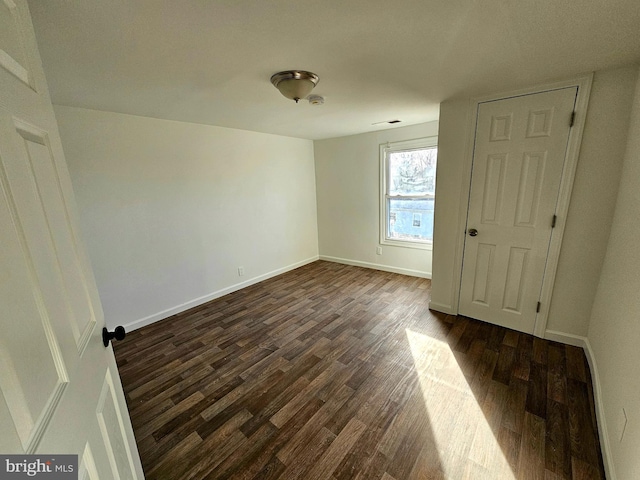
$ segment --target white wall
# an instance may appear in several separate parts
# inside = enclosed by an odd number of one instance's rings
[[[287,269],[317,259],[318,253],[313,145],[311,141],[231,129],[147,118],[59,106],[55,110],[78,205],[81,226],[94,270],[108,326],[121,324],[138,327]],[[238,276],[238,266],[244,266],[244,277]]]
[[[636,83],[632,114],[617,201],[607,250],[591,314],[588,335],[597,369],[597,379],[601,391],[600,400],[603,407],[605,430],[616,476],[620,480],[640,479],[640,458],[637,451],[640,440],[640,378],[637,371],[640,360],[640,248],[638,243],[640,238],[640,134],[640,76]],[[628,421],[622,442],[620,443],[622,408],[626,410]]]
[[[590,313],[605,252],[615,203],[629,121],[630,103],[637,74],[636,66],[595,72],[580,152],[548,320],[547,329],[578,336],[587,335]],[[454,268],[456,261],[456,243],[459,236],[459,220],[465,215],[466,199],[461,196],[464,167],[470,156],[467,149],[472,104],[469,99],[452,99],[441,104],[434,241],[434,253],[431,307],[444,311],[457,311],[453,293],[459,284],[460,272]]]
[[[459,229],[460,219],[463,215],[462,208],[466,208],[467,198],[463,197],[461,182],[464,175],[464,167],[467,156],[468,137],[470,133],[467,127],[472,114],[470,99],[457,99],[443,102],[440,106],[438,145],[438,162],[436,174],[436,193],[434,219],[434,237],[432,267],[432,286],[430,308],[447,313],[457,313],[457,305],[454,298],[454,291],[460,286],[460,271],[456,271],[457,257],[457,244],[460,234]]]
[[[437,122],[427,123],[344,137],[315,141],[314,146],[316,170],[316,184],[318,211],[319,250],[321,258],[347,263],[431,278],[431,251],[427,250],[387,245],[382,245],[383,255],[376,255],[376,249],[380,244],[380,170],[379,147],[383,143],[415,139],[437,135]]]
[[[596,72],[594,77],[570,206],[568,212],[548,320],[547,329],[582,336],[587,334],[588,322],[609,236],[626,144],[632,99],[637,73],[636,66],[619,69]]]

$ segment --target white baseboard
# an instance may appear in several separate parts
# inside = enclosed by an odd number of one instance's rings
[[[585,344],[584,349],[591,372],[594,391],[594,395],[596,406],[596,413],[599,429],[600,442],[603,450],[603,459],[605,470],[606,478],[610,480],[617,480],[614,464],[612,460],[608,430],[605,416],[600,378],[597,367],[595,356],[588,338],[585,338]]]
[[[611,449],[602,398],[602,392],[600,378],[594,353],[588,338],[586,337],[569,334],[557,331],[547,330],[545,333],[545,338],[551,340],[583,348],[588,362],[591,374],[594,393],[594,398],[596,406],[596,414],[598,425],[598,430],[602,452],[606,478],[609,480],[617,480],[615,470],[611,455]]]
[[[554,341],[574,346],[580,347],[586,350],[586,344],[587,338],[585,337],[552,330],[546,330],[544,337],[545,339]]]
[[[390,266],[342,258],[329,256],[320,255],[319,259],[331,262],[349,265],[395,273],[411,276],[423,278],[431,279],[431,272],[427,272]]]
[[[457,315],[457,311],[455,311],[451,305],[443,304],[431,301],[429,304],[429,309],[432,310],[443,313],[451,315]]]
[[[123,325],[127,331],[132,331],[179,313],[207,302],[242,289],[268,279],[308,264],[318,260],[318,255],[273,271],[255,277],[240,283],[235,284],[225,288],[197,298],[173,307]]]

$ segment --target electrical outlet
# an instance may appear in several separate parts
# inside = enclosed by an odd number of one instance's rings
[[[239,268],[238,266],[238,275],[240,276],[244,276],[244,267],[240,266]]]
[[[620,412],[617,424],[618,436],[620,442],[624,441],[623,440],[628,420],[625,409],[623,407]]]
[[[376,254],[378,255],[382,255],[382,247],[380,246],[378,246],[376,250]]]

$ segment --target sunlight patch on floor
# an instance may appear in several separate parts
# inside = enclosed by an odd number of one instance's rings
[[[503,386],[493,381],[490,387],[479,385],[475,395],[453,353],[447,343],[406,328],[406,333],[412,353],[441,466],[442,472],[448,479],[494,479],[515,480],[515,476],[498,442],[495,432],[499,432],[502,418],[503,408],[495,399],[500,396],[497,390]],[[479,405],[476,394],[482,399]]]

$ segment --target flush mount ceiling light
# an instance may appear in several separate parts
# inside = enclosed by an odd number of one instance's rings
[[[307,97],[318,82],[320,78],[315,74],[307,71],[293,70],[275,73],[271,78],[271,82],[280,92],[284,97],[294,100],[297,104],[300,99]]]

